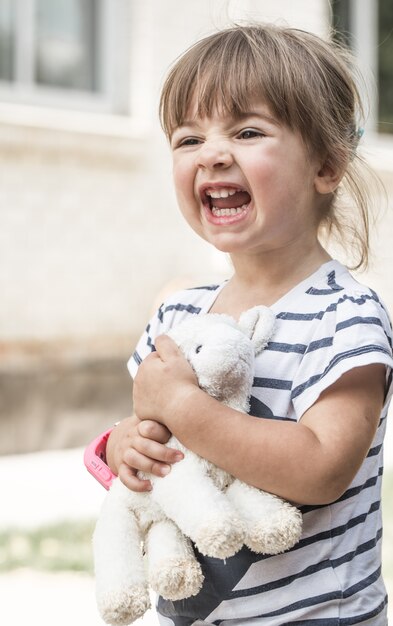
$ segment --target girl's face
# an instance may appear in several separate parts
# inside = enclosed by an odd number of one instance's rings
[[[261,253],[284,248],[297,242],[302,245],[317,241],[318,217],[322,196],[317,190],[318,174],[321,164],[312,159],[300,136],[275,120],[266,105],[255,102],[241,118],[215,111],[212,116],[201,118],[191,112],[182,125],[174,130],[171,140],[174,180],[179,206],[186,220],[196,233],[220,250],[229,253]]]

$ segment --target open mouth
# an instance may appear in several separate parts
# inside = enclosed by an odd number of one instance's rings
[[[246,210],[251,200],[251,196],[246,190],[235,187],[226,187],[207,187],[202,190],[202,200],[204,205],[209,208],[214,217],[226,217],[240,215]]]

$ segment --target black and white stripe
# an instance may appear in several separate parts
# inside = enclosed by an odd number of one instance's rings
[[[160,623],[170,626],[189,626],[193,624],[280,626],[290,624],[313,626],[386,625],[386,592],[381,576],[381,540],[382,528],[380,494],[383,469],[383,445],[388,407],[392,391],[392,328],[386,309],[375,292],[361,285],[337,261],[331,261],[293,289],[271,307],[277,317],[277,328],[273,339],[257,360],[250,412],[261,419],[298,421],[324,390],[352,368],[372,363],[386,364],[386,401],[372,446],[356,477],[345,493],[335,503],[325,506],[302,506],[304,528],[301,540],[290,552],[275,556],[257,556],[245,548],[226,562],[198,555],[207,579],[199,596],[178,602],[158,601]],[[134,376],[140,363],[154,348],[155,337],[192,315],[207,314],[224,284],[181,291],[165,301],[149,324],[129,362],[130,373]]]

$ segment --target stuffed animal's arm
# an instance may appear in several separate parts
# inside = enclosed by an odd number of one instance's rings
[[[246,527],[245,543],[253,552],[267,554],[277,554],[291,548],[299,541],[302,530],[302,516],[300,511],[290,503],[274,495],[250,486],[236,478],[228,488],[226,494],[238,511]]]
[[[173,520],[184,534],[191,538],[201,552],[206,555],[218,558],[226,558],[238,551],[243,544],[244,536],[244,527],[235,509],[225,494],[218,489],[208,475],[208,469],[209,463],[188,450],[183,449],[185,459],[172,466],[170,473],[163,478],[151,477],[153,488],[151,494],[152,499],[159,504],[167,517]],[[168,444],[174,446],[179,443],[172,438]]]

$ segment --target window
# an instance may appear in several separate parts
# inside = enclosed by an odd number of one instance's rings
[[[31,104],[40,104],[91,110],[100,112],[127,113],[129,108],[128,80],[129,70],[129,0],[0,0],[0,99]]]
[[[378,22],[379,30],[379,70],[378,74],[379,88],[379,131],[384,132],[393,133],[393,5],[391,0],[380,0],[379,5],[379,18]]]
[[[332,5],[332,13],[333,25],[335,36],[340,43],[343,43],[350,47],[352,46],[350,27],[350,2],[343,0],[333,0]]]
[[[14,24],[14,8],[12,0],[4,0],[0,4],[0,80],[12,80],[13,74],[13,54]]]
[[[332,4],[333,26],[336,31],[338,40],[353,48],[359,58],[361,67],[371,69],[378,86],[378,99],[370,116],[375,120],[373,124],[376,130],[385,133],[393,133],[393,4],[391,0],[333,0]]]
[[[35,25],[36,33],[34,44],[34,78],[38,84],[63,88],[83,90],[92,92],[98,91],[100,87],[96,64],[98,54],[96,34],[100,32],[100,16],[95,0],[86,0],[82,3],[78,0],[36,0],[36,6]]]

